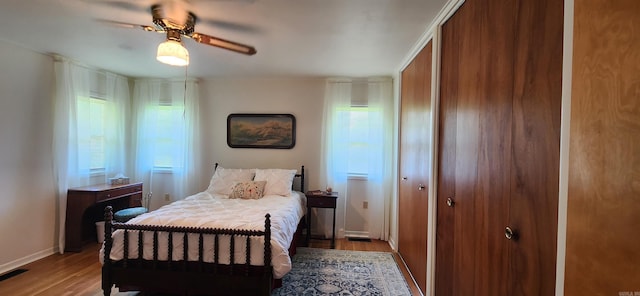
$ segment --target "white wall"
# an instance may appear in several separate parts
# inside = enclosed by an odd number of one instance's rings
[[[56,242],[57,221],[55,195],[52,173],[52,102],[51,95],[53,83],[53,61],[51,57],[0,41],[0,189],[0,265],[0,274],[28,262],[53,253]]]
[[[253,167],[264,168],[272,167],[298,169],[305,164],[308,189],[319,188],[319,176],[322,114],[324,95],[325,79],[315,78],[253,78],[249,79],[235,78],[202,80],[200,84],[201,109],[203,146],[203,159],[205,166],[201,182],[202,189],[206,189],[213,171],[213,165],[217,162],[224,167],[247,168]],[[296,145],[291,149],[253,149],[228,147],[226,140],[227,116],[232,113],[276,113],[293,114],[296,119]]]

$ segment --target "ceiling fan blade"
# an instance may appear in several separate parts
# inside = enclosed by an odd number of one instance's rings
[[[247,45],[207,35],[199,33],[193,33],[190,37],[197,41],[197,42],[229,50],[248,55],[253,55],[257,52],[254,47]]]
[[[138,1],[111,0],[82,0],[88,3],[120,9],[137,12],[144,12],[148,11],[148,5],[141,3],[136,2]]]
[[[104,23],[108,25],[122,28],[133,29],[141,29],[145,31],[162,33],[165,30],[158,29],[155,27],[151,26],[134,24],[110,20],[100,19],[95,20]]]
[[[258,34],[262,32],[260,28],[254,25],[244,24],[228,21],[202,18],[198,18],[198,23],[210,26],[216,29],[229,30],[229,31]]]

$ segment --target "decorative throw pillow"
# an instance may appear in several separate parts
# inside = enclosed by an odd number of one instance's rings
[[[211,180],[207,191],[213,194],[217,194],[228,195],[232,193],[232,188],[236,183],[241,182],[249,181],[253,180],[255,173],[255,169],[226,169],[220,166],[218,166]]]
[[[233,186],[231,194],[230,193],[229,198],[252,199],[259,199],[263,197],[264,189],[267,182],[265,181],[248,181],[246,182],[241,182],[237,183]]]
[[[256,169],[256,174],[253,181],[266,181],[266,183],[264,191],[264,195],[273,195],[290,196],[293,183],[293,179],[297,171],[298,170],[282,169]]]

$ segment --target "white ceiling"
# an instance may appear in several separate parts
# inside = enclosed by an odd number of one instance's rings
[[[447,0],[190,0],[189,6],[198,19],[194,31],[254,46],[258,50],[255,56],[247,56],[197,43],[189,39],[183,40],[190,53],[191,64],[187,70],[190,77],[237,76],[348,76],[352,77],[390,75],[397,69]],[[95,67],[134,77],[168,77],[183,76],[186,68],[172,67],[155,61],[156,46],[166,38],[163,34],[109,26],[95,20],[106,19],[144,25],[153,25],[149,7],[160,0],[0,0],[0,39],[43,53],[56,53]]]

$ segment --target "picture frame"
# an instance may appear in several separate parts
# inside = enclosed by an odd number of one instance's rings
[[[296,118],[291,114],[264,114],[234,113],[227,116],[227,143],[230,148],[252,148],[275,149],[290,149],[295,146],[296,134]]]

